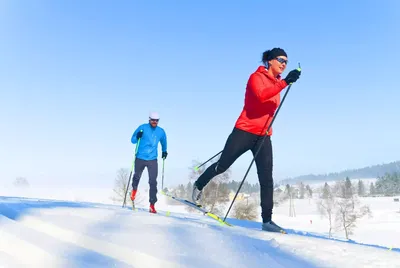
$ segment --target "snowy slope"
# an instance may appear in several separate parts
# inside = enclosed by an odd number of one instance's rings
[[[65,201],[60,201],[5,197],[0,197],[0,267],[165,267],[320,267],[400,267],[400,253],[396,251],[363,246],[340,242],[294,235],[273,234],[260,231],[258,223],[234,220],[236,227],[225,227],[202,215],[160,211],[158,215],[150,214],[144,209],[137,211],[112,205]]]

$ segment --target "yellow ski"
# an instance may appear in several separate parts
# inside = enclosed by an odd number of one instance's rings
[[[206,210],[200,205],[198,205],[192,202],[185,199],[180,198],[176,197],[164,192],[165,191],[161,191],[161,195],[162,194],[181,203],[189,206],[201,212],[205,215],[219,222],[220,224],[232,227],[233,225],[225,221],[218,216]]]

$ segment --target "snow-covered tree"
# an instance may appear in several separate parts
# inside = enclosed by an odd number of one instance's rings
[[[373,182],[371,182],[370,185],[369,195],[372,196],[373,196],[377,193],[376,192],[375,186]]]
[[[355,230],[357,220],[367,215],[370,216],[372,215],[369,206],[365,205],[361,206],[358,198],[354,196],[353,198],[339,198],[335,204],[336,206],[336,213],[335,217],[336,223],[336,228],[344,231],[346,239],[349,239],[349,235],[353,234],[354,228]]]
[[[362,180],[359,180],[358,183],[358,196],[365,196],[366,191],[365,186]]]
[[[329,221],[329,237],[333,236],[332,235],[332,230],[334,226],[333,225],[336,201],[335,197],[330,191],[327,187],[326,190],[325,194],[323,194],[323,198],[320,198],[317,202],[317,206],[320,213],[322,217],[327,217]]]
[[[304,182],[300,182],[299,187],[299,197],[300,199],[304,199],[306,191],[306,189],[303,183]]]

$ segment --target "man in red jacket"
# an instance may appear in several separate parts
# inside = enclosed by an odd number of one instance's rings
[[[203,189],[212,178],[224,172],[243,154],[249,150],[251,150],[254,156],[259,146],[262,146],[255,160],[260,187],[260,192],[263,224],[262,229],[266,231],[279,232],[284,230],[272,221],[273,197],[273,163],[271,139],[272,131],[272,127],[267,134],[266,131],[280,103],[280,92],[291,83],[295,82],[299,79],[301,72],[297,69],[290,71],[284,79],[281,79],[281,75],[285,69],[287,64],[287,54],[282,48],[274,48],[264,52],[262,58],[263,66],[259,66],[255,72],[250,75],[246,89],[243,109],[238,119],[232,132],[229,136],[227,140],[219,161],[208,167],[202,175],[198,178],[194,184],[192,196],[193,201],[197,203],[201,197]],[[267,135],[262,145],[261,143],[264,135]]]

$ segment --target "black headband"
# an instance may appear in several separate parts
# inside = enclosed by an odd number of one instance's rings
[[[285,51],[283,49],[279,48],[274,48],[271,50],[267,51],[267,61],[274,59],[280,56],[284,56],[287,57],[287,55]]]

